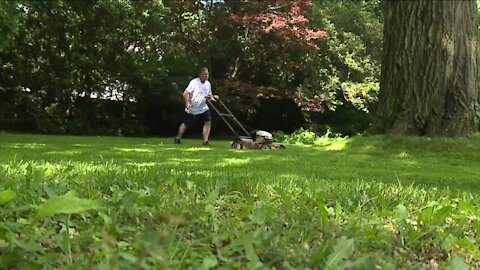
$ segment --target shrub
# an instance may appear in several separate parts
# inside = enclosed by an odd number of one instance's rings
[[[324,145],[332,143],[334,141],[340,140],[344,140],[348,137],[342,137],[341,134],[335,133],[328,129],[327,129],[326,133],[321,136],[311,130],[301,128],[288,135],[287,135],[281,131],[275,131],[273,134],[275,140],[279,142],[292,144],[311,145]]]

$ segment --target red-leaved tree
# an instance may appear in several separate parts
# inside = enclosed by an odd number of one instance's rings
[[[293,98],[298,86],[304,79],[307,66],[302,60],[307,52],[319,50],[316,41],[327,35],[325,31],[312,28],[306,15],[311,5],[310,1],[305,0],[291,1],[283,0],[253,1],[245,2],[233,0],[225,0],[224,2],[212,1],[177,1],[171,3],[173,21],[177,30],[173,37],[179,44],[183,45],[194,63],[210,66],[212,80],[217,90],[235,109],[252,111],[257,107],[261,98]],[[302,105],[309,106],[313,108],[320,108],[320,102],[306,100]]]
[[[220,83],[228,96],[234,97],[238,100],[244,98],[250,104],[258,104],[258,98],[292,98],[295,94],[298,84],[302,82],[307,67],[302,60],[307,51],[318,50],[316,41],[326,36],[326,31],[310,28],[306,14],[311,5],[310,1],[302,0],[297,1],[273,0],[271,1],[254,1],[247,4],[236,1],[224,1],[229,6],[232,14],[227,21],[237,27],[235,58],[230,63],[230,67],[227,71],[226,76]],[[251,87],[245,87],[245,83],[251,85]],[[241,85],[236,81],[242,81]]]

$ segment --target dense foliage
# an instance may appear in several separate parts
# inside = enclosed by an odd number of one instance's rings
[[[124,0],[79,2],[70,0],[46,1],[5,1],[0,4],[2,40],[0,46],[0,128],[52,133],[89,134],[145,134],[172,133],[181,117],[181,92],[198,67],[204,65],[209,67],[214,88],[243,120],[273,129],[293,130],[303,125],[318,126],[351,126],[340,130],[349,133],[361,131],[365,126],[351,123],[365,123],[370,105],[375,101],[378,87],[379,54],[381,46],[381,1],[287,1],[283,0],[250,2],[227,1],[128,1]],[[334,121],[343,115],[349,115],[350,123]]]
[[[1,84],[4,89],[2,100],[2,119],[7,126],[16,127],[43,132],[66,133],[76,132],[95,133],[113,133],[118,128],[123,129],[139,120],[135,100],[141,100],[162,89],[162,78],[166,77],[165,67],[157,60],[167,53],[168,49],[161,34],[153,29],[164,29],[163,22],[158,16],[150,16],[149,13],[161,14],[164,7],[157,1],[138,2],[122,1],[91,1],[86,3],[58,0],[60,1],[29,1],[25,3],[18,32],[14,43],[1,54],[2,63]],[[167,96],[171,93],[167,91],[163,95]],[[105,97],[95,99],[89,97]]]
[[[21,8],[14,2],[12,1],[2,1],[0,4],[0,37],[2,37],[0,41],[0,51],[8,45],[17,29],[18,19],[20,13],[19,9]]]

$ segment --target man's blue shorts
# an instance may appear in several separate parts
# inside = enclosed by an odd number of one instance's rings
[[[199,123],[203,124],[206,122],[211,121],[211,117],[210,110],[209,110],[197,115],[190,114],[185,112],[183,123],[188,127],[194,126],[195,125]]]

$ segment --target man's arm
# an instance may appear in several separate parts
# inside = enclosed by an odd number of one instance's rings
[[[208,100],[213,101],[215,101],[220,98],[219,97],[218,95],[213,95],[212,92],[211,87],[210,85],[209,93],[207,97]]]
[[[191,106],[190,99],[190,92],[189,94],[188,90],[185,90],[182,95],[184,99],[185,104],[185,108],[186,110],[190,109],[192,105]]]

